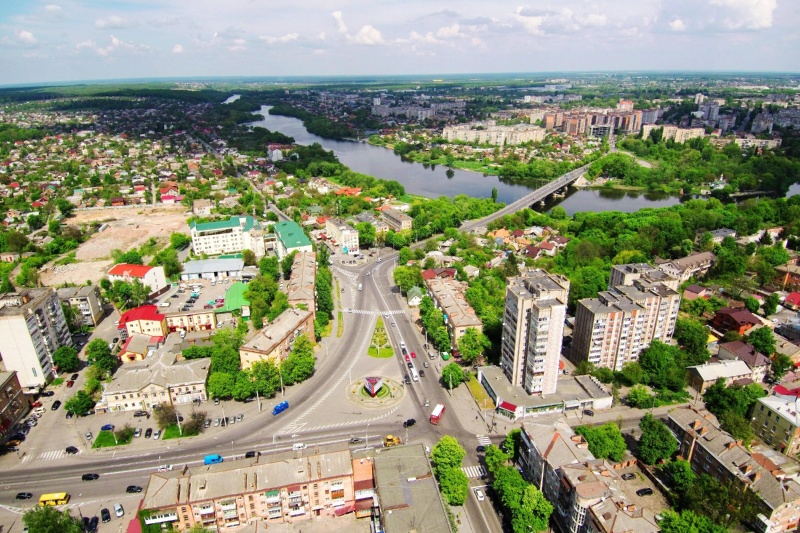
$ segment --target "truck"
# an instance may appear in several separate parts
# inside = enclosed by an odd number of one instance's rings
[[[445,406],[442,404],[437,404],[432,412],[430,416],[430,424],[438,425],[440,420],[443,415],[445,411]]]
[[[383,443],[384,447],[390,447],[400,445],[402,444],[400,437],[395,436],[391,435],[387,435],[384,439]]]

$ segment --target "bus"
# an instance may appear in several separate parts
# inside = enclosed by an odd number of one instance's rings
[[[69,493],[62,492],[56,493],[42,494],[39,500],[39,505],[43,507],[48,506],[62,505],[67,504],[70,498]]]
[[[434,424],[438,424],[445,411],[445,406],[442,404],[437,404],[434,409],[430,416],[430,423]]]

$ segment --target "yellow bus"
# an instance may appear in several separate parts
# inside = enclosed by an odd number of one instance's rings
[[[62,505],[67,504],[70,498],[69,493],[61,492],[57,493],[42,494],[39,500],[39,505],[44,507],[45,506],[49,506]]]

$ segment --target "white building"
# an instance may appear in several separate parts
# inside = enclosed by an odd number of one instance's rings
[[[104,312],[101,302],[99,288],[94,285],[85,285],[80,287],[67,287],[58,289],[57,293],[60,300],[76,308],[81,317],[82,324],[89,326],[96,326],[103,316]]]
[[[551,274],[537,269],[528,269],[519,276],[508,279],[503,325],[500,366],[513,386],[522,386],[528,394],[554,394],[556,391],[564,323],[570,283],[565,277]]]
[[[254,218],[250,216],[233,216],[227,220],[202,223],[191,223],[190,230],[194,254],[220,255],[219,254],[242,252],[244,250],[252,250],[258,258],[265,255],[264,232],[260,223]]]
[[[35,392],[56,376],[52,356],[59,347],[66,345],[73,345],[59,299],[52,288],[25,289],[15,293],[8,293],[0,297],[0,363],[6,371],[16,371],[21,387],[27,392]]]
[[[336,219],[327,219],[325,229],[327,237],[335,244],[336,249],[348,254],[355,254],[359,253],[359,238],[358,231],[343,221]]]
[[[119,280],[124,282],[131,283],[136,279],[149,289],[151,293],[155,293],[167,286],[167,283],[163,266],[154,266],[127,264],[116,264],[108,273],[108,278],[112,283]]]

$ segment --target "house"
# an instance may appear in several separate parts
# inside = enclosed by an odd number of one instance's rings
[[[466,265],[463,269],[465,275],[470,279],[475,278],[480,274],[480,269],[477,267],[470,265]]]
[[[771,363],[769,357],[759,352],[752,346],[742,341],[733,341],[725,343],[719,345],[718,357],[722,360],[740,360],[746,362],[752,373],[751,378],[753,382],[758,383],[763,382],[769,370]]]
[[[783,290],[800,290],[800,266],[794,264],[779,265],[775,269],[777,273],[776,281]]]
[[[424,295],[422,289],[416,286],[409,289],[407,293],[407,299],[409,307],[414,307],[419,306]]]
[[[718,379],[724,379],[726,386],[737,380],[750,378],[752,374],[750,367],[743,361],[739,360],[725,360],[713,363],[707,363],[700,365],[687,367],[687,381],[689,385],[701,394],[705,392],[706,388],[716,383]]]
[[[542,253],[550,257],[556,256],[557,249],[556,245],[548,241],[544,241],[539,243],[538,247]]]
[[[19,260],[21,254],[14,252],[6,252],[4,253],[0,253],[0,261],[4,262],[13,263]]]
[[[784,302],[784,306],[796,311],[800,308],[800,292],[793,291],[785,298]]]
[[[723,332],[734,331],[742,335],[756,324],[761,324],[761,320],[746,309],[736,309],[728,307],[719,310],[714,317],[712,323],[716,329]]]
[[[156,293],[167,286],[166,278],[163,266],[152,266],[128,264],[117,264],[108,271],[108,278],[112,283],[119,280],[128,283],[132,283],[136,279],[149,289],[150,293]]]
[[[304,334],[314,342],[314,324],[313,319],[314,315],[311,311],[298,308],[289,308],[282,313],[272,322],[268,324],[251,339],[242,345],[239,351],[241,368],[245,370],[250,369],[255,362],[270,360],[278,364],[288,356],[297,337]]]
[[[659,259],[655,261],[658,268],[668,275],[683,282],[688,280],[692,277],[699,278],[705,275],[710,269],[713,264],[716,257],[712,252],[702,252],[700,253],[695,253],[680,259],[670,261],[666,261]]]
[[[522,253],[527,257],[533,260],[535,260],[539,258],[542,252],[542,249],[534,245],[528,245],[523,249]]]
[[[192,206],[192,211],[194,215],[201,217],[206,217],[210,215],[213,208],[213,202],[208,199],[198,199],[193,201]]]
[[[109,201],[111,206],[114,207],[124,206],[125,202],[124,198],[120,196],[115,196],[117,197],[111,197]]]
[[[150,352],[158,346],[161,337],[153,337],[138,333],[134,333],[125,340],[118,355],[120,362],[125,363],[135,362],[144,360]]]
[[[705,288],[698,285],[693,284],[684,289],[683,299],[691,301],[701,298],[706,299],[710,296],[709,290]]]
[[[121,334],[121,338],[126,338],[130,335],[137,333],[145,334],[149,336],[158,337],[164,337],[168,332],[165,315],[159,313],[158,308],[154,305],[145,305],[129,310],[122,314],[118,322],[117,327]]]
[[[736,239],[738,235],[736,231],[731,229],[725,228],[721,228],[710,232],[712,236],[712,239],[715,244],[721,244],[724,238],[729,237]]]

